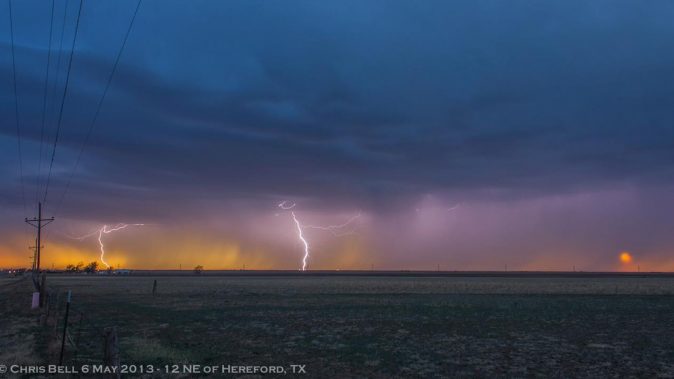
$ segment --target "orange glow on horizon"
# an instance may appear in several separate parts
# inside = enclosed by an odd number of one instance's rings
[[[135,232],[131,231],[106,241],[106,257],[111,266],[135,270],[178,270],[190,270],[200,264],[207,270],[270,270],[297,270],[301,262],[301,252],[297,245],[287,248],[283,246],[272,246],[266,243],[242,244],[235,239],[221,236],[215,238],[198,232],[162,234],[151,234],[149,229]],[[382,252],[372,248],[359,236],[348,236],[338,240],[331,240],[327,243],[316,239],[314,254],[309,262],[308,270],[330,270],[369,269],[374,265],[376,270],[387,269],[435,270],[439,262],[442,269],[463,270],[500,270],[502,266],[497,265],[487,259],[459,260],[464,256],[446,257],[443,262],[435,256],[419,254],[414,261],[404,261],[400,258],[389,258]],[[640,250],[637,257],[631,251],[606,251],[603,259],[592,260],[580,252],[560,249],[543,252],[508,262],[508,269],[533,271],[544,270],[571,271],[575,265],[576,271],[674,271],[674,255],[666,251],[655,251]],[[100,251],[96,238],[81,241],[51,238],[44,243],[42,269],[62,269],[69,264],[99,262]],[[26,242],[34,235],[17,235],[0,241],[0,268],[29,268],[31,251],[26,248]]]
[[[629,252],[625,251],[620,254],[620,261],[624,264],[628,264],[632,262],[633,261],[633,257],[632,256]]]

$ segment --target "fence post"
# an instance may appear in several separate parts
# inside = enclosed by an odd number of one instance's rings
[[[69,311],[71,300],[71,292],[69,289],[67,297],[66,310],[65,314],[63,332],[62,337],[62,341],[59,359],[59,366],[61,366],[63,362],[64,349],[65,345],[68,322]]]
[[[52,314],[54,332],[56,335],[58,328],[58,320],[60,316],[61,311],[60,313],[59,305],[61,296],[61,292],[57,290],[54,303],[54,308]]]
[[[83,319],[83,312],[80,312],[80,316],[79,325],[76,338],[76,342],[75,342],[78,349],[79,350],[80,339],[82,327]]]
[[[155,296],[156,296],[157,286],[157,280],[155,279],[153,284],[152,295]]]
[[[104,365],[108,366],[117,367],[116,374],[117,378],[121,377],[119,370],[120,363],[118,339],[116,327],[104,328],[104,360],[103,358]]]
[[[46,307],[44,307],[42,314],[40,318],[40,325],[47,325],[50,313],[51,305],[52,301],[51,297],[51,293],[47,292],[45,300]]]
[[[46,290],[46,273],[43,273],[41,278],[40,291],[39,305],[41,309],[42,308],[44,304],[47,291]]]

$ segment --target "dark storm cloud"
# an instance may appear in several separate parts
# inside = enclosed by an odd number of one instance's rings
[[[453,2],[377,2],[145,1],[71,190],[80,201],[67,203],[70,210],[87,210],[99,199],[119,198],[107,212],[149,212],[163,204],[181,205],[187,196],[217,199],[271,199],[284,196],[304,198],[315,207],[349,205],[381,209],[425,193],[459,193],[463,196],[528,196],[610,186],[616,183],[671,183],[674,164],[674,51],[670,47],[674,6],[667,2],[579,2],[548,3],[479,1]],[[135,2],[85,2],[61,139],[56,156],[55,197],[62,192]],[[21,112],[25,140],[38,141],[48,11],[29,2],[16,5]],[[8,141],[14,135],[11,81],[5,79],[1,91],[2,133]],[[10,78],[8,34],[2,32],[2,78]],[[8,176],[1,193],[16,197],[16,174]],[[3,160],[16,160],[13,145],[3,143]],[[27,158],[27,176],[35,175],[35,159]],[[35,155],[37,143],[26,142],[26,153]],[[8,30],[6,17],[0,21],[0,30]],[[2,173],[17,171],[7,163]],[[69,15],[68,38],[74,13]]]

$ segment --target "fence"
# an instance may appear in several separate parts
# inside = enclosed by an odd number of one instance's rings
[[[117,333],[117,328],[104,325],[88,317],[89,310],[77,303],[77,294],[74,293],[69,304],[67,292],[57,289],[52,290],[46,290],[46,296],[40,320],[43,336],[47,346],[48,360],[52,362],[58,361],[63,365],[75,366],[101,364],[112,366],[119,366],[119,347]]]

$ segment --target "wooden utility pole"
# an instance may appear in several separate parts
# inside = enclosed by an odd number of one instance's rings
[[[37,229],[36,252],[36,262],[34,272],[39,273],[40,269],[41,247],[41,231],[43,227],[50,223],[54,221],[54,217],[43,219],[42,216],[42,210],[41,202],[38,203],[38,217],[30,219],[26,218],[24,221]]]
[[[38,247],[37,240],[36,238],[35,244],[34,246],[30,246],[29,249],[32,250],[33,250],[32,263],[32,267],[31,271],[35,272],[37,259],[38,252],[37,245]],[[44,248],[44,246],[41,246],[41,248]]]

